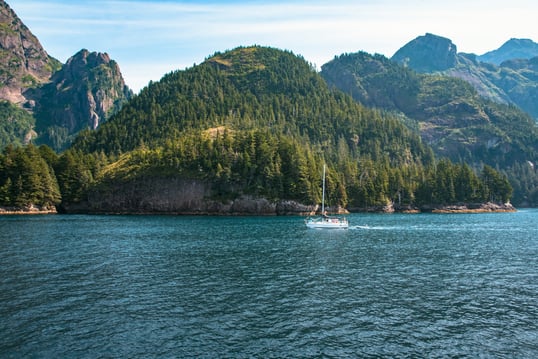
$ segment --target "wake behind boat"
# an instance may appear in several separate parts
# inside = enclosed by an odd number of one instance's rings
[[[327,216],[325,210],[324,199],[325,201],[325,175],[326,167],[324,163],[323,170],[323,176],[322,199],[322,214],[320,217],[312,218],[306,218],[305,221],[307,228],[324,229],[322,228],[331,229],[345,229],[349,227],[348,219],[344,218]]]

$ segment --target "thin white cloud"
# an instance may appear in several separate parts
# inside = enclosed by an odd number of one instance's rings
[[[265,1],[259,2],[237,1],[208,1],[204,2],[112,0],[77,1],[59,0],[40,1],[32,0],[11,0],[9,4],[40,40],[49,53],[63,61],[82,48],[109,53],[124,68],[137,68],[136,72],[129,70],[122,71],[128,84],[137,90],[150,80],[158,80],[162,75],[163,62],[180,68],[198,63],[216,51],[222,51],[242,45],[260,44],[289,50],[320,66],[342,52],[368,51],[390,56],[408,41],[427,32],[451,38],[460,51],[482,53],[496,48],[511,37],[527,37],[538,41],[538,29],[535,25],[536,3],[532,0],[480,0],[472,2],[467,0],[439,1],[414,0],[403,2],[399,0],[319,1]],[[147,66],[146,72],[139,70]]]

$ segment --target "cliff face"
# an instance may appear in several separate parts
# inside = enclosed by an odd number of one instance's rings
[[[88,127],[95,129],[112,114],[116,112],[133,94],[125,84],[118,65],[115,61],[111,60],[108,54],[81,50],[67,61],[61,69],[53,75],[50,82],[39,89],[35,90],[32,95],[38,104],[36,115],[38,121],[36,126],[43,131],[50,126],[55,126],[66,129],[70,135]]]
[[[209,215],[305,215],[313,213],[317,210],[317,206],[307,206],[291,201],[280,201],[276,202],[270,201],[265,198],[257,198],[249,196],[244,196],[230,200],[211,198],[211,185],[203,181],[178,178],[140,178],[126,183],[101,186],[91,191],[86,201],[74,204],[63,204],[62,211],[70,213],[129,213],[133,214],[150,213],[196,214]]]
[[[24,93],[28,88],[36,87],[40,84],[47,82],[53,72],[61,66],[60,62],[49,56],[43,48],[38,40],[31,32],[21,21],[10,7],[2,0],[0,3],[0,81],[2,85],[0,88],[0,98],[7,100],[12,103],[23,104],[26,100]]]

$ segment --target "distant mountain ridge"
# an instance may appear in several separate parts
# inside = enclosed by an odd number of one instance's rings
[[[408,42],[392,56],[391,60],[422,73],[438,73],[463,79],[473,85],[480,95],[500,103],[513,104],[530,114],[533,118],[538,120],[538,77],[537,58],[506,60],[509,53],[514,54],[514,52],[500,51],[505,59],[499,66],[489,63],[480,62],[475,54],[458,53],[457,48],[450,40],[443,37],[431,34],[426,34]],[[507,47],[516,44],[530,44],[533,48],[535,44],[528,41],[509,41]]]
[[[478,61],[491,63],[497,65],[501,65],[504,61],[522,59],[531,59],[538,56],[538,43],[536,43],[530,39],[522,39],[512,38],[503,44],[500,48],[484,53],[476,58]]]
[[[455,161],[462,160],[475,166],[482,162],[505,166],[510,164],[514,159],[538,161],[534,156],[534,151],[526,152],[529,147],[536,146],[534,142],[517,143],[531,133],[538,139],[538,128],[524,112],[483,99],[470,84],[460,79],[447,76],[431,75],[422,75],[381,55],[370,55],[363,52],[352,54],[345,54],[322,66],[321,74],[328,83],[351,95],[358,101],[372,107],[401,112],[411,119],[418,121],[418,128],[424,140],[434,148],[437,154],[448,157]],[[511,132],[517,124],[526,128],[522,133]]]

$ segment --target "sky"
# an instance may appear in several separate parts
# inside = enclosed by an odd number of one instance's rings
[[[529,38],[538,43],[538,2],[534,0],[383,0],[281,1],[201,0],[6,0],[8,4],[38,39],[48,54],[64,63],[81,49],[106,53],[118,63],[127,85],[136,93],[151,81],[157,81],[171,71],[186,69],[202,62],[216,52],[221,52],[241,46],[259,45],[288,50],[304,58],[318,69],[337,55],[361,51],[390,57],[400,48],[417,37],[429,33],[449,38],[457,46],[458,52],[481,54],[498,48],[511,38]]]

